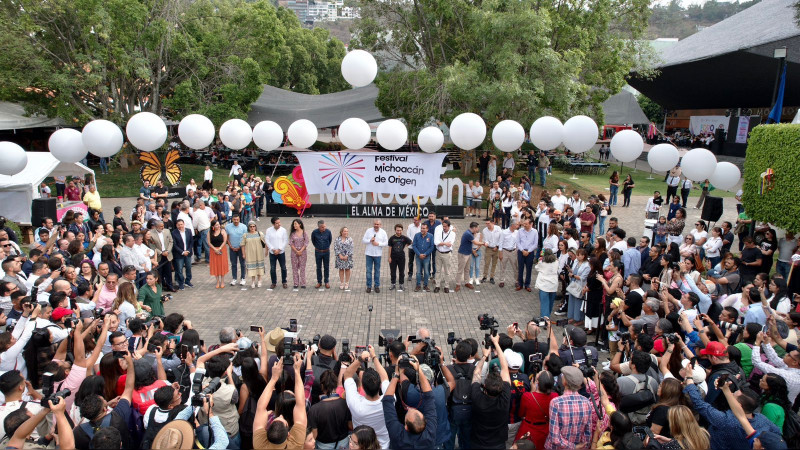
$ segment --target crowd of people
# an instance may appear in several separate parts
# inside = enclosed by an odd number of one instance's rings
[[[58,223],[46,217],[28,250],[10,229],[0,224],[0,306],[6,331],[0,334],[0,433],[7,448],[522,448],[668,448],[790,448],[800,446],[800,371],[798,289],[791,267],[800,263],[799,243],[790,232],[780,239],[770,224],[752,224],[744,231],[728,222],[710,229],[701,219],[686,233],[686,209],[650,201],[645,215],[664,219],[650,237],[634,237],[621,228],[605,196],[543,192],[534,205],[528,176],[516,186],[502,175],[489,195],[516,195],[499,220],[471,221],[460,231],[450,218],[435,215],[385,227],[378,218],[363,233],[343,227],[335,235],[321,219],[310,233],[301,219],[272,218],[264,233],[257,229],[260,212],[253,194],[265,188],[237,170],[241,177],[219,193],[210,183],[190,184],[186,196],[166,209],[166,187],[145,185],[132,212],[115,206],[112,222],[105,221],[98,193],[88,215],[70,213]],[[297,323],[268,330],[260,323],[245,331],[226,326],[215,336],[201,336],[192,325],[190,310],[164,314],[172,291],[193,288],[192,271],[206,265],[218,288],[259,289],[269,267],[267,290],[289,289],[288,251],[293,289],[307,288],[306,265],[313,250],[317,290],[331,289],[330,262],[338,272],[338,289],[350,290],[350,274],[363,260],[367,293],[381,293],[381,261],[388,256],[391,289],[450,294],[488,284],[539,300],[538,316],[500,325],[488,311],[475,322],[474,336],[448,335],[447,343],[436,344],[424,327],[411,336],[381,335],[378,346],[350,347],[349,336],[298,334]],[[363,258],[355,255],[354,238],[365,247]]]

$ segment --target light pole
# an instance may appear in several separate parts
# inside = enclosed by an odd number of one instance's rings
[[[774,49],[773,57],[779,60],[779,64],[774,87],[772,100],[769,106],[773,107],[777,99],[780,81],[782,74],[785,63],[786,65],[787,48],[785,47]]]

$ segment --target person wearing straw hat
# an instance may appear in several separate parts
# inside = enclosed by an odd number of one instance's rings
[[[195,447],[195,442],[196,438],[193,426],[185,420],[174,420],[163,427],[153,440],[152,449],[191,449]],[[213,404],[213,396],[209,395],[204,401],[203,410],[208,416],[208,425],[214,437],[214,443],[207,447],[209,449],[224,449],[228,447],[229,441],[224,428],[219,418],[213,414],[212,410]]]

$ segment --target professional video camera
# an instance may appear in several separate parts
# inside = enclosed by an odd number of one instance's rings
[[[439,362],[441,355],[440,351],[436,347],[435,341],[429,338],[421,340],[425,344],[425,348],[423,357],[421,363],[426,364],[436,371],[439,366]]]
[[[719,323],[719,327],[724,333],[724,331],[729,330],[733,333],[737,332],[741,326],[739,324],[722,321]]]
[[[543,364],[543,357],[542,353],[534,353],[528,356],[528,361],[530,365],[532,373],[536,374],[542,370]]]
[[[378,345],[384,349],[384,351],[378,355],[379,359],[382,364],[389,364],[391,360],[390,360],[388,347],[395,341],[399,339],[400,335],[400,329],[381,329],[378,340]]]
[[[341,349],[341,353],[339,354],[338,361],[341,363],[351,364],[353,361],[350,354],[350,345],[348,339],[342,339]]]
[[[595,369],[592,363],[591,353],[584,347],[583,349],[584,357],[584,361],[578,365],[584,378],[593,378],[595,374]]]
[[[289,337],[284,337],[283,357],[283,361],[284,365],[294,365],[294,359],[293,355],[296,353],[301,353],[305,352],[307,348],[305,344],[299,343],[295,343],[293,338]]]
[[[57,392],[53,392],[54,388],[53,374],[48,372],[43,374],[42,379],[42,394],[41,405],[45,406],[49,406],[48,402],[52,402],[54,404],[58,404],[62,398],[63,399],[71,395],[71,389],[63,389]]]
[[[219,377],[213,378],[205,388],[202,388],[202,384],[203,374],[197,373],[196,372],[192,387],[193,393],[191,400],[191,405],[194,407],[203,406],[204,400],[210,395],[217,391],[221,385],[221,381]]]
[[[480,330],[492,330],[492,336],[496,335],[498,324],[494,317],[487,314],[483,314],[478,316],[479,326],[480,324]]]

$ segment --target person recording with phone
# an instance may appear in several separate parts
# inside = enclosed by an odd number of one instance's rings
[[[489,342],[484,342],[483,356],[478,362],[472,377],[471,395],[472,399],[472,426],[470,440],[471,448],[488,448],[505,449],[508,435],[508,419],[511,397],[511,380],[508,365],[500,345],[500,337],[496,335],[489,336]],[[500,371],[490,371],[481,385],[480,379],[483,367],[489,361],[492,349],[494,350],[500,365]]]

